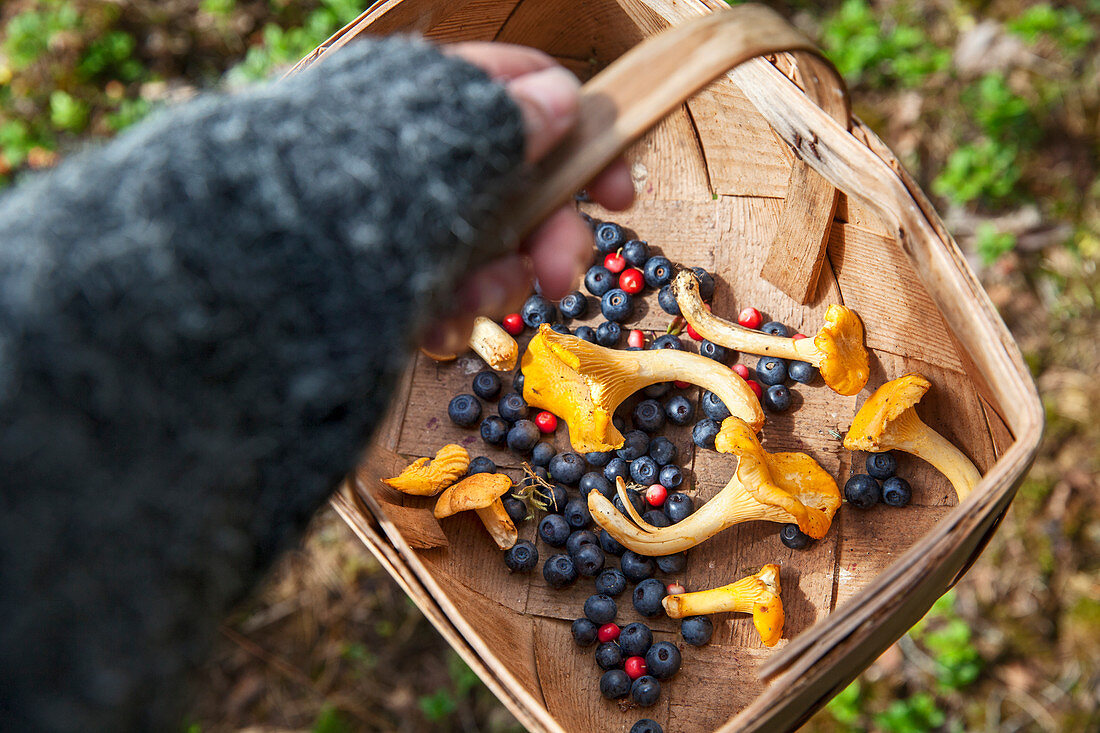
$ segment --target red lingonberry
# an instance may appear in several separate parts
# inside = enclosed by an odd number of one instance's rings
[[[645,659],[640,656],[633,656],[625,660],[624,665],[624,669],[628,676],[633,680],[637,679],[646,674],[647,670]]]
[[[605,256],[603,266],[609,271],[614,274],[620,274],[626,267],[627,263],[624,257],[616,251]]]
[[[522,317],[519,313],[512,313],[505,316],[502,321],[502,326],[507,333],[514,336],[521,334],[524,329],[524,324]]]
[[[748,381],[750,374],[749,368],[743,364],[736,364],[731,367],[734,372],[744,379]]]
[[[762,398],[763,393],[762,386],[755,380],[750,379],[746,381],[751,390],[753,391],[756,396],[758,400]]]
[[[627,340],[629,346],[639,348],[644,348],[645,344],[645,335],[643,331],[635,329],[629,332]]]
[[[599,627],[597,634],[599,641],[604,643],[614,641],[618,639],[620,634],[620,627],[612,621]]]
[[[536,415],[535,420],[536,425],[542,433],[546,434],[553,433],[556,429],[558,420],[555,415],[547,411],[541,411]]]
[[[703,337],[694,329],[689,322],[686,326],[686,332],[693,340],[698,341],[702,341]]]
[[[763,321],[763,316],[755,307],[746,307],[738,314],[738,324],[746,328],[755,329],[759,328]]]
[[[795,333],[791,338],[795,341],[805,339],[808,337],[800,333]]]
[[[630,294],[636,294],[642,291],[645,284],[644,275],[637,268],[628,268],[623,271],[619,278],[619,288]]]
[[[663,505],[668,494],[666,487],[660,484],[653,484],[645,491],[645,499],[652,507],[659,507]]]
[[[686,592],[686,588],[682,584],[678,582],[674,582],[667,585],[666,591],[668,595],[682,594]]]
[[[681,389],[685,389],[691,386],[691,383],[680,380],[674,380],[674,387]]]

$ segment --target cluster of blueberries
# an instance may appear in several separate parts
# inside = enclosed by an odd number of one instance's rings
[[[860,509],[866,509],[880,502],[893,507],[904,507],[910,502],[912,493],[910,484],[903,478],[896,476],[897,460],[892,452],[870,453],[866,461],[867,474],[856,474],[847,481],[844,488],[844,498],[851,505]]]
[[[764,356],[759,359],[756,366],[757,379],[765,386],[760,401],[765,408],[773,412],[782,412],[790,408],[792,403],[791,394],[787,384],[788,380],[808,385],[814,381],[817,375],[817,369],[810,363],[797,360],[789,360],[771,356]],[[791,338],[790,330],[783,324],[773,321],[760,326],[760,331],[783,338]]]

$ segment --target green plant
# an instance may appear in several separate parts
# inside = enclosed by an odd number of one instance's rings
[[[976,143],[961,145],[951,153],[942,172],[932,181],[933,192],[963,204],[982,199],[992,204],[1002,203],[1009,199],[1021,177],[1022,173],[1017,161],[1018,151],[1015,146],[998,144],[991,140],[986,139]]]
[[[975,120],[983,132],[991,138],[1010,144],[1029,146],[1038,139],[1040,128],[1027,100],[1013,91],[1002,74],[987,74],[964,91],[962,99],[965,106],[972,111]]]
[[[1073,7],[1057,8],[1044,3],[1029,8],[1007,22],[1006,26],[1009,31],[1032,43],[1045,36],[1053,41],[1063,52],[1071,55],[1081,51],[1096,38],[1096,31],[1090,22],[1083,17],[1079,10]]]
[[[132,81],[141,77],[145,72],[144,66],[133,56],[136,46],[134,38],[124,31],[114,30],[92,40],[85,51],[77,67],[78,72],[85,78],[93,78],[104,74],[125,81]]]
[[[354,729],[351,723],[344,714],[331,704],[325,704],[321,709],[318,714],[311,729],[312,733],[351,733]]]
[[[862,716],[862,689],[858,678],[850,684],[827,704],[826,708],[837,723],[851,730],[855,730]]]
[[[457,708],[457,703],[450,691],[442,688],[429,695],[421,696],[418,700],[418,707],[428,720],[434,723],[440,723],[448,718]]]
[[[934,698],[926,693],[918,693],[908,698],[895,701],[884,711],[874,716],[875,723],[879,730],[891,733],[923,733],[941,726],[945,723],[945,715],[938,707]]]
[[[6,35],[2,48],[12,67],[16,71],[24,69],[34,63],[48,51],[51,43],[58,34],[78,29],[80,25],[80,12],[73,3],[56,0],[48,0],[39,4],[41,8],[21,12],[11,19],[4,30]]]
[[[986,266],[992,265],[1003,256],[1014,249],[1016,242],[1016,238],[1012,233],[999,231],[991,222],[982,222],[978,227],[975,234],[975,244],[977,252]]]
[[[910,632],[911,637],[925,648],[936,664],[936,677],[940,689],[946,691],[960,690],[973,683],[980,675],[983,665],[982,657],[972,642],[972,631],[966,622],[959,617],[954,607],[954,593],[949,593],[938,599],[926,616]]]
[[[87,104],[66,92],[62,90],[54,90],[50,96],[50,120],[55,129],[72,132],[81,132],[87,124],[89,112]]]
[[[153,105],[145,99],[141,98],[125,99],[120,100],[116,109],[107,113],[107,125],[114,132],[119,132],[144,118],[152,111]]]

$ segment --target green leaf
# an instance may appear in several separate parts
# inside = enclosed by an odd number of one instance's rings
[[[349,720],[333,704],[325,704],[321,709],[311,729],[312,733],[350,733],[354,730]]]
[[[431,695],[421,696],[418,700],[418,705],[422,713],[431,721],[435,723],[440,723],[447,719],[457,708],[457,704],[449,691],[444,689],[440,689]]]
[[[81,132],[87,124],[89,111],[85,103],[62,90],[54,90],[50,96],[50,116],[51,124],[57,129],[72,132]]]

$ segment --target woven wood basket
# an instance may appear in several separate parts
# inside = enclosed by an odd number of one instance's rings
[[[764,649],[747,615],[720,615],[710,645],[685,648],[683,669],[665,688],[656,707],[627,711],[599,697],[593,655],[574,646],[568,627],[592,589],[588,581],[561,592],[549,589],[539,573],[511,576],[477,518],[435,521],[430,500],[396,494],[381,483],[415,457],[432,455],[445,442],[463,442],[519,476],[516,457],[483,444],[446,420],[445,405],[484,366],[473,356],[442,364],[419,355],[407,374],[389,416],[356,475],[333,501],[338,511],[431,621],[525,727],[533,731],[626,730],[640,717],[653,717],[668,731],[782,730],[795,727],[843,687],[922,616],[973,562],[1004,513],[1041,439],[1042,409],[1016,346],[934,210],[885,145],[848,112],[847,93],[833,68],[783,20],[760,5],[728,9],[720,0],[384,0],[300,63],[316,63],[359,35],[414,31],[439,41],[498,40],[542,48],[586,80],[603,71],[584,88],[579,131],[538,172],[539,187],[517,206],[512,228],[521,233],[625,148],[639,194],[632,210],[613,216],[592,207],[589,213],[625,223],[676,263],[704,267],[717,277],[714,312],[729,318],[746,304],[806,333],[814,333],[828,304],[843,302],[861,314],[871,355],[871,381],[861,394],[845,398],[822,386],[800,388],[795,410],[769,417],[762,433],[766,449],[806,451],[842,483],[861,468],[864,455],[848,453],[830,431],[846,431],[856,410],[879,384],[916,370],[934,383],[917,412],[973,459],[985,477],[961,506],[947,480],[925,463],[901,454],[899,471],[914,487],[913,503],[904,509],[839,510],[828,535],[806,552],[789,551],[778,541],[776,523],[739,524],[692,550],[682,579],[690,590],[721,586],[772,562],[780,564],[787,627],[779,647]],[[693,448],[687,429],[671,436],[686,460],[697,506],[723,487],[733,471],[732,457]],[[651,303],[636,327],[662,333],[669,318]],[[678,623],[666,618],[652,623],[658,639],[678,640]],[[619,621],[637,620],[624,595]],[[520,536],[535,534],[529,521]]]

